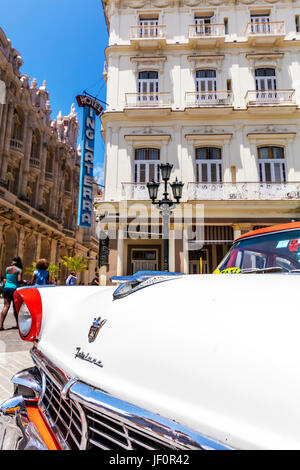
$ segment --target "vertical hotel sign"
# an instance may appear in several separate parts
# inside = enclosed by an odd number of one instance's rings
[[[76,98],[78,105],[83,108],[83,123],[81,145],[81,161],[80,180],[79,193],[78,216],[77,225],[80,226],[90,227],[92,222],[93,200],[93,172],[94,152],[95,132],[96,116],[100,115],[103,109],[101,105],[96,100],[84,95],[78,95]]]

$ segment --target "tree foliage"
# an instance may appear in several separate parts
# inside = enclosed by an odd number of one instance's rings
[[[75,271],[76,272],[80,272],[84,271],[88,269],[88,263],[86,259],[82,256],[81,257],[76,255],[72,257],[66,256],[64,256],[61,260],[62,264],[67,268],[69,272]]]

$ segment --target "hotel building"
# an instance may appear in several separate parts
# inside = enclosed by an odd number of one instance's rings
[[[170,270],[199,274],[202,259],[202,272],[212,272],[236,236],[254,228],[290,221],[299,217],[300,173],[300,1],[210,0],[102,0],[109,34],[104,74],[107,84],[107,107],[102,116],[102,130],[106,145],[104,200],[95,206],[99,217],[107,205],[107,213],[114,214],[115,235],[110,238],[109,264],[106,268],[106,276],[130,274],[141,269],[161,269],[163,264],[163,241],[161,237],[161,220],[157,222],[158,237],[152,236],[153,228],[144,227],[138,239],[130,238],[130,222],[142,202],[149,212],[157,212],[149,199],[146,183],[153,179],[159,181],[158,164],[168,162],[173,165],[171,182],[176,178],[184,183],[183,196],[171,219],[169,245]],[[195,217],[198,207],[204,208],[204,225],[200,239],[192,240],[198,221]],[[120,216],[120,207],[126,203],[128,220]],[[183,219],[184,209],[192,207],[191,218]]]

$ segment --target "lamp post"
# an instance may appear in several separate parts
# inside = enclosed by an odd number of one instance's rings
[[[163,222],[164,255],[164,271],[169,271],[169,226],[170,216],[172,211],[176,206],[179,202],[182,196],[182,189],[184,185],[183,183],[178,181],[177,179],[170,185],[172,189],[174,200],[175,198],[176,203],[168,197],[169,195],[168,188],[168,184],[173,166],[167,162],[166,164],[160,164],[161,177],[164,182],[164,188],[163,199],[156,201],[158,193],[159,184],[153,180],[149,183],[147,183],[148,193],[149,191],[149,197],[152,201],[152,204],[156,205],[161,213]]]

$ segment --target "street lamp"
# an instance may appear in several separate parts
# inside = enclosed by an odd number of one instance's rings
[[[170,198],[169,200],[168,184],[173,166],[168,163],[159,165],[161,173],[162,180],[164,181],[164,191],[162,200],[156,201],[158,193],[159,183],[153,181],[147,184],[148,191],[149,193],[149,197],[154,205],[158,206],[158,209],[161,213],[163,221],[163,228],[164,250],[164,271],[169,271],[169,223],[170,217],[172,210],[177,206]],[[170,185],[172,189],[173,196],[177,204],[178,204],[182,196],[182,189],[184,184],[177,179]]]

